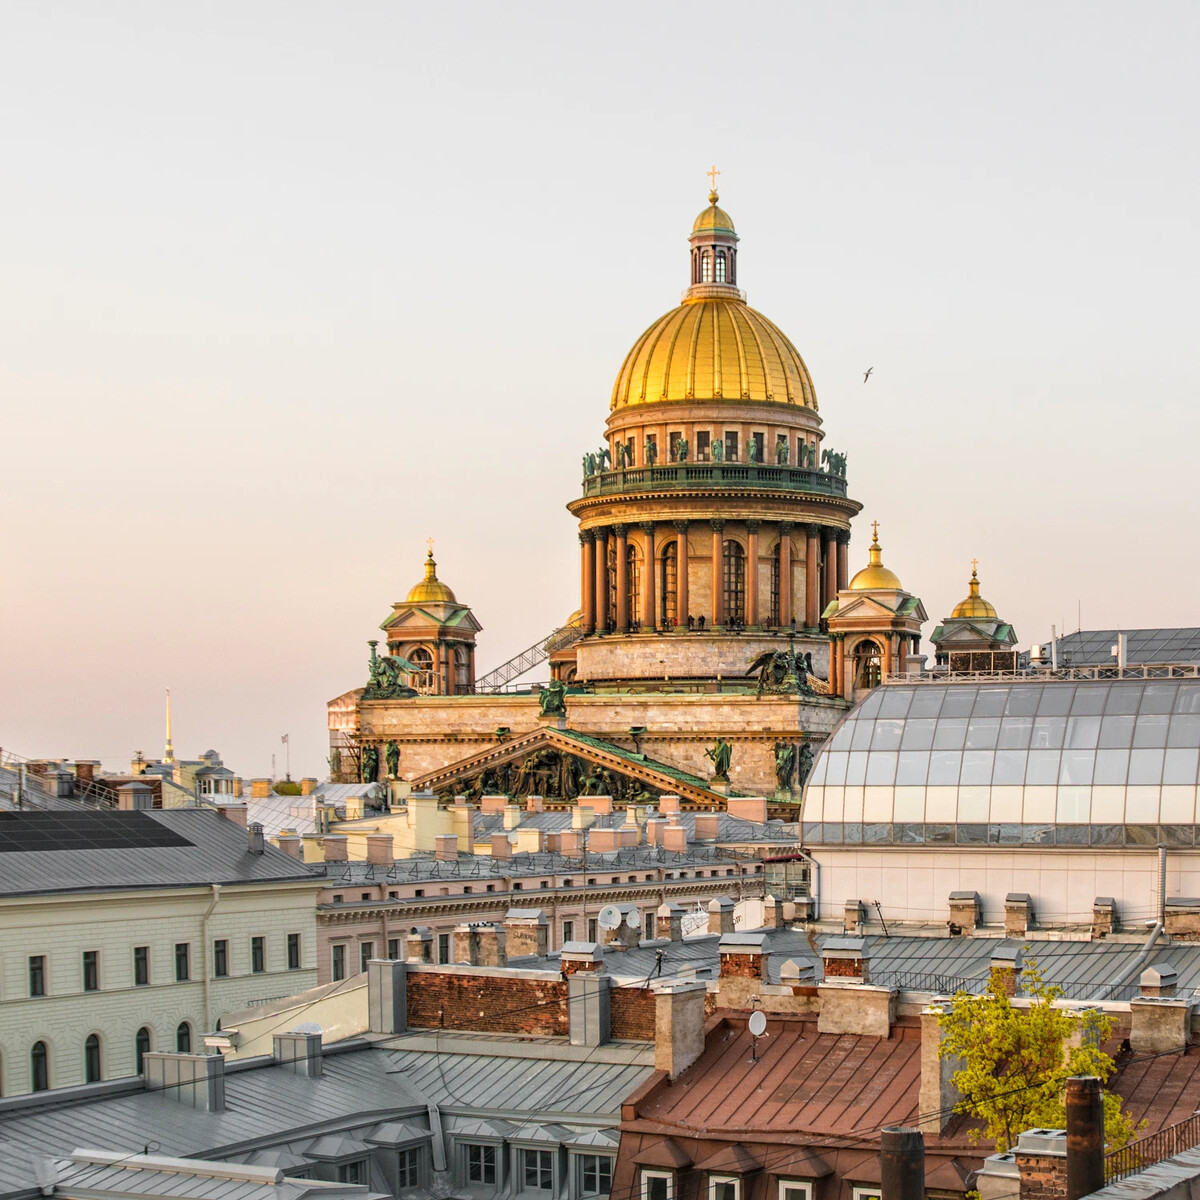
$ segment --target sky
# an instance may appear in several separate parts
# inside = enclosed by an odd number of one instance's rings
[[[1200,97],[1193,83],[1200,6],[1187,3],[637,3],[36,3],[14,0],[0,8],[0,394],[4,451],[0,482],[0,746],[24,755],[100,758],[109,768],[162,749],[164,688],[171,686],[177,754],[216,748],[243,777],[284,770],[287,733],[293,776],[325,773],[325,702],[366,680],[367,639],[421,574],[426,537],[433,537],[440,574],[480,619],[479,670],[495,666],[559,625],[578,604],[578,542],[565,504],[578,493],[580,453],[601,442],[612,383],[628,347],[687,285],[687,236],[717,164],[722,204],[739,227],[739,284],[797,346],[814,378],[829,446],[847,453],[850,493],[864,504],[850,549],[851,569],[865,563],[870,521],[878,519],[885,560],[939,621],[963,595],[974,556],[988,597],[1027,646],[1059,629],[1198,625],[1196,280],[1200,275]]]

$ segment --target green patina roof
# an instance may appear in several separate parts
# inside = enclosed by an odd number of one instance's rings
[[[908,615],[916,610],[921,603],[919,598],[914,596],[910,596],[900,604],[896,611],[898,615]]]
[[[826,619],[836,614],[839,608],[839,600],[835,597],[821,614],[821,619]]]

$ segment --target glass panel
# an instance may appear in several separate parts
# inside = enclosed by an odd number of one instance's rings
[[[1054,825],[1033,825],[1027,824],[1022,826],[1022,843],[1027,844],[1041,844],[1050,845],[1054,844]]]
[[[850,754],[847,769],[846,782],[847,786],[860,786],[864,783],[867,757],[867,753],[855,751]]]
[[[877,714],[881,704],[882,698],[880,691],[873,691],[863,702],[857,711],[857,716],[861,719],[873,719]]]
[[[985,785],[991,782],[993,766],[994,752],[989,750],[981,751],[968,751],[964,753],[960,781],[961,785]]]
[[[844,751],[849,751],[856,722],[852,720],[847,720],[834,732],[828,744],[831,750]]]
[[[942,706],[941,717],[966,717],[971,713],[976,697],[978,689],[974,687],[950,686],[945,689],[945,698]]]
[[[807,782],[809,788],[811,788],[824,785],[828,766],[828,754],[821,754],[817,759]]]
[[[1176,846],[1189,846],[1193,845],[1194,826],[1190,825],[1159,825],[1165,843]]]
[[[1043,688],[1038,707],[1038,715],[1065,715],[1069,712],[1075,689],[1074,685],[1055,683],[1048,683]]]
[[[1030,744],[1033,749],[1040,749],[1061,747],[1065,734],[1066,721],[1064,717],[1046,716],[1038,716],[1033,723]]]
[[[802,842],[805,844],[820,844],[822,840],[822,823],[821,822],[802,822]]]
[[[863,825],[864,843],[875,844],[890,844],[892,840],[893,826],[889,823],[871,823]]]
[[[849,755],[845,753],[831,752],[824,756],[828,764],[826,782],[830,786],[840,786],[844,785]]]
[[[1029,754],[1025,784],[1052,784],[1057,782],[1059,759],[1059,751],[1031,750]]]
[[[1134,739],[1133,746],[1138,747],[1165,747],[1169,718],[1166,714],[1147,714],[1139,714],[1134,731]]]
[[[989,788],[973,786],[964,788],[959,792],[958,815],[964,822],[981,822],[987,819],[990,799],[989,794]]]
[[[1185,714],[1177,713],[1171,719],[1167,745],[1174,747],[1187,747],[1200,746],[1200,713],[1194,714]]]
[[[929,755],[922,751],[909,752],[901,751],[899,755],[899,760],[896,778],[896,786],[924,785],[927,779]]]
[[[890,687],[885,690],[879,711],[880,718],[902,718],[907,716],[913,689],[900,687]]]
[[[955,839],[955,826],[946,824],[926,824],[925,829],[925,842],[930,843],[953,843]]]
[[[1094,783],[1100,785],[1122,785],[1126,783],[1128,765],[1129,751],[1121,749],[1101,749],[1096,752]]]
[[[1023,784],[1025,776],[1027,752],[1023,750],[1001,750],[996,752],[995,763],[992,783],[1000,785]]]
[[[892,815],[894,822],[923,822],[925,815],[925,800],[923,790],[918,788],[905,788],[894,793]]]
[[[1086,824],[1090,817],[1090,796],[1087,789],[1069,789],[1058,793],[1056,807],[1056,820],[1062,824]]]
[[[1026,749],[1029,745],[1033,721],[1031,717],[1005,717],[1001,722],[997,743],[998,747],[1004,749]]]
[[[1096,747],[1100,730],[1101,720],[1100,716],[1079,716],[1073,715],[1068,718],[1065,744],[1069,747],[1090,749]]]
[[[1059,784],[1091,785],[1092,781],[1093,767],[1096,752],[1089,750],[1063,750],[1059,775]]]
[[[868,761],[866,781],[867,785],[892,785],[895,781],[897,758],[897,752],[871,752]]]
[[[956,785],[959,781],[959,775],[962,757],[961,752],[953,751],[933,751],[930,756],[929,777],[928,782],[932,785]]]
[[[999,717],[983,717],[973,716],[969,719],[966,740],[966,749],[990,749],[996,746],[1000,723]]]
[[[1098,714],[1103,713],[1107,697],[1108,684],[1079,684],[1070,711],[1073,716],[1078,715]]]
[[[874,722],[860,720],[855,723],[855,727],[852,735],[851,750],[869,750],[870,742],[874,728]]]
[[[1091,825],[1091,845],[1117,845],[1122,844],[1124,837],[1124,827],[1120,825]]]
[[[989,825],[989,842],[993,844],[1010,845],[1020,845],[1022,826],[1017,824],[1002,823]]]
[[[1196,748],[1189,749],[1168,749],[1165,754],[1163,784],[1180,784],[1189,785],[1196,782],[1197,772],[1197,762],[1200,751]]]
[[[967,722],[966,718],[948,719],[943,718],[937,724],[934,739],[934,747],[939,750],[956,749],[961,749],[964,744],[967,728]]]
[[[1057,827],[1055,839],[1057,845],[1087,845],[1089,838],[1089,827],[1085,824],[1077,825],[1061,825]]]
[[[936,686],[929,686],[915,690],[908,714],[910,722],[915,718],[935,718],[939,716],[946,689]]]
[[[1138,714],[1162,714],[1169,713],[1173,706],[1178,686],[1174,683],[1153,683],[1145,685],[1142,692],[1142,699]]]
[[[1179,687],[1174,706],[1175,713],[1200,713],[1200,686],[1183,682]]]
[[[1127,714],[1109,714],[1102,718],[1098,744],[1102,747],[1109,747],[1116,748],[1127,747],[1131,745],[1135,720],[1135,716]]]
[[[988,827],[984,824],[958,824],[957,829],[957,843],[962,844],[986,844]]]
[[[874,731],[870,748],[874,750],[895,750],[899,748],[904,727],[904,722],[900,720],[881,720],[874,723]]]
[[[1105,710],[1105,714],[1133,714],[1137,712],[1142,690],[1139,684],[1131,682],[1111,684],[1109,690]]]
[[[1162,780],[1163,751],[1159,749],[1135,749],[1131,751],[1128,783],[1132,785],[1160,784]]]
[[[1175,824],[1192,824],[1194,820],[1195,800],[1195,788],[1191,786],[1163,786],[1160,791],[1160,821]]]
[[[818,837],[814,839],[827,844],[834,844],[842,842],[842,824],[839,822],[825,822],[820,828],[820,833]]]
[[[1023,685],[1017,685],[1009,689],[1003,715],[1010,716],[1031,716],[1035,714],[1041,696],[1042,688]]]
[[[924,842],[924,824],[896,824],[895,829],[895,843],[900,844],[918,844]]]
[[[1143,846],[1156,846],[1159,840],[1159,829],[1157,825],[1125,825],[1125,839],[1128,844]]]
[[[1005,687],[985,687],[980,688],[977,700],[972,711],[972,715],[978,717],[999,717],[1005,710],[1005,704],[1009,690]]]
[[[859,822],[848,822],[843,824],[843,840],[845,843],[856,844],[861,843],[863,838],[863,825]]]
[[[902,750],[922,750],[931,748],[937,722],[930,719],[915,720],[910,718],[905,722],[901,745]]]

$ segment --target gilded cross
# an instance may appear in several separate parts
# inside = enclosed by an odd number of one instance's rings
[[[977,573],[977,566],[978,562],[977,558],[972,558],[972,571],[973,575]]]
[[[431,556],[433,552],[433,540],[431,537],[427,539],[427,546],[428,554]]]
[[[873,532],[874,539],[877,540],[878,532],[878,528],[879,522],[876,520],[872,522]]]
[[[711,190],[716,191],[716,177],[722,173],[713,165],[706,174],[710,178]]]

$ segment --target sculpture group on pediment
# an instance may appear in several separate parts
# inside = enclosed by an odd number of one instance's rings
[[[602,795],[611,796],[617,805],[656,803],[657,793],[644,782],[602,765],[552,748],[544,746],[524,757],[490,765],[449,782],[440,793],[448,799],[456,795],[465,795],[470,802],[477,802],[483,795],[506,795],[518,800],[533,794],[553,800],[575,801],[582,797]]]

